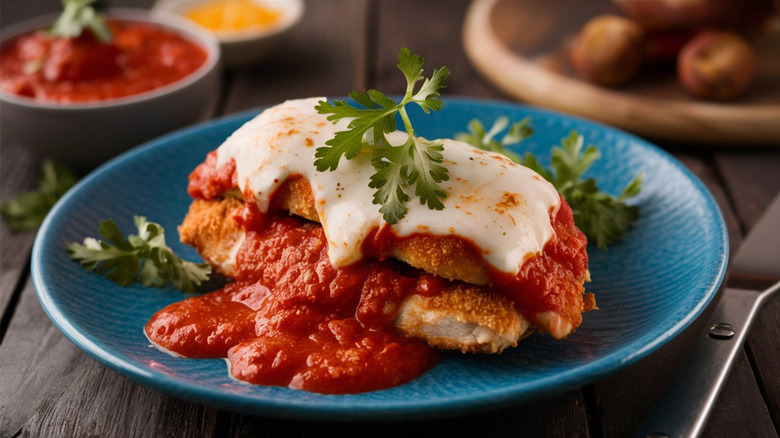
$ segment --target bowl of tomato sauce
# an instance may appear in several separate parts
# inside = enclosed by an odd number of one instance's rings
[[[38,17],[10,26],[4,30],[0,48],[0,121],[3,144],[16,144],[32,150],[43,158],[53,158],[79,168],[91,168],[124,151],[149,139],[208,118],[212,115],[218,98],[221,81],[221,48],[212,34],[186,20],[171,16],[160,16],[144,10],[110,9],[105,12],[105,24],[112,36],[110,42],[104,42],[95,34],[86,30],[76,37],[53,36],[46,29],[57,19],[56,15]]]

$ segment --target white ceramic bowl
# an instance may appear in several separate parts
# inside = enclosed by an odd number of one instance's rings
[[[252,0],[264,6],[281,11],[281,16],[279,20],[266,28],[247,30],[213,32],[220,42],[222,49],[224,63],[229,66],[242,66],[258,62],[272,52],[290,33],[293,28],[300,22],[305,10],[304,0]],[[184,15],[193,8],[215,0],[158,0],[153,7],[154,11],[163,14],[169,14]]]
[[[176,17],[157,17],[145,10],[123,9],[108,9],[105,16],[115,19],[149,23],[174,32],[199,45],[207,52],[207,59],[197,70],[180,80],[159,88],[125,97],[95,102],[73,103],[45,102],[0,90],[0,124],[4,144],[15,143],[32,150],[43,158],[53,158],[81,169],[93,167],[129,148],[168,132],[209,118],[213,113],[219,94],[221,82],[221,48],[212,34],[182,18]],[[16,37],[50,25],[56,18],[56,14],[34,18],[8,27],[3,33],[2,46]]]

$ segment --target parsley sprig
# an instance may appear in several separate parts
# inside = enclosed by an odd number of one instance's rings
[[[102,15],[96,12],[92,5],[97,0],[62,0],[63,7],[63,11],[52,26],[48,30],[49,34],[60,37],[67,38],[74,38],[80,36],[85,29],[90,30],[101,43],[110,43],[113,37],[111,31],[106,24]]]
[[[493,138],[507,126],[508,120],[503,117],[498,119],[489,131],[485,131],[478,119],[469,124],[470,133],[459,134],[457,138],[482,149],[505,154],[514,161],[529,167],[550,182],[570,205],[573,211],[575,223],[598,248],[603,249],[621,239],[638,217],[638,207],[623,202],[640,194],[644,176],[641,172],[634,177],[617,197],[600,191],[595,178],[583,178],[584,174],[601,155],[600,151],[593,145],[589,145],[583,151],[584,139],[575,129],[561,141],[561,146],[553,147],[551,157],[551,170],[544,168],[531,153],[526,151],[522,157],[505,149],[507,145],[517,143],[532,133],[527,118],[510,126],[508,134],[499,142]]]
[[[58,199],[68,191],[78,180],[72,170],[62,164],[49,160],[44,160],[41,166],[41,172],[38,179],[39,183],[37,190],[19,193],[16,197],[5,202],[0,207],[0,212],[3,218],[13,231],[28,231],[36,229],[41,223]]]
[[[127,286],[137,281],[146,286],[165,287],[169,282],[184,292],[193,292],[201,283],[209,278],[211,267],[206,264],[200,264],[182,260],[166,245],[163,227],[156,223],[147,221],[145,217],[134,215],[134,223],[138,230],[138,235],[130,235],[126,239],[117,225],[113,220],[104,220],[99,223],[98,232],[105,242],[88,236],[82,244],[71,242],[66,244],[69,257],[79,262],[81,266],[90,271],[95,271],[121,286]]]
[[[430,78],[423,78],[424,58],[409,52],[409,48],[402,48],[398,54],[398,66],[408,82],[405,93],[399,104],[374,88],[364,92],[352,91],[349,96],[362,107],[353,106],[345,100],[336,100],[332,104],[326,101],[319,102],[316,108],[320,114],[328,114],[328,120],[335,122],[343,118],[352,118],[346,131],[340,131],[322,147],[316,150],[314,164],[318,171],[334,171],[343,157],[349,161],[362,152],[370,153],[372,165],[377,172],[370,177],[369,186],[375,190],[373,203],[378,204],[384,220],[390,224],[397,223],[407,212],[406,202],[410,200],[408,189],[413,187],[415,196],[431,209],[440,210],[445,208],[441,200],[447,196],[440,183],[449,179],[447,168],[441,165],[443,145],[416,137],[405,105],[416,103],[426,114],[442,109],[439,90],[445,87],[449,71],[446,67],[434,70]],[[396,130],[395,114],[400,116],[408,137],[403,145],[391,145],[385,135]],[[421,86],[415,91],[416,85],[421,81]]]
[[[509,118],[505,116],[500,116],[494,123],[490,130],[486,131],[482,123],[477,119],[471,120],[468,125],[469,133],[460,133],[456,135],[456,139],[476,146],[481,149],[502,154],[519,163],[523,162],[521,156],[507,149],[506,146],[518,143],[529,137],[533,134],[533,129],[530,125],[530,117],[526,117],[520,121],[509,125]],[[509,126],[509,130],[500,141],[494,138],[506,128]]]

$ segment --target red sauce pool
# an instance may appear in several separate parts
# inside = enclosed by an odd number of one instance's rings
[[[343,268],[334,268],[327,257],[327,243],[321,226],[293,217],[273,217],[262,231],[250,230],[238,256],[238,272],[236,280],[221,290],[173,304],[156,313],[146,325],[146,334],[156,344],[186,357],[211,358],[228,357],[233,377],[255,384],[285,386],[320,393],[355,393],[393,387],[418,377],[438,362],[438,353],[421,341],[407,338],[394,330],[389,324],[395,319],[401,301],[409,293],[429,287],[426,275],[406,275],[396,262],[362,262]]]
[[[4,91],[42,101],[65,102],[90,102],[107,100],[136,94],[156,89],[177,81],[189,75],[206,62],[207,54],[203,48],[171,31],[146,23],[115,20],[106,20],[114,36],[111,44],[102,44],[89,32],[84,32],[79,38],[57,38],[40,31],[18,37],[5,45],[0,55],[0,85]]]

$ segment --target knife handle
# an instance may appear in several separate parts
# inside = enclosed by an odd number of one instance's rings
[[[660,398],[634,435],[641,438],[658,437],[698,437],[702,432],[718,394],[728,374],[737,354],[744,343],[747,333],[761,303],[768,294],[755,291],[726,288],[705,329],[695,340],[694,344]]]

